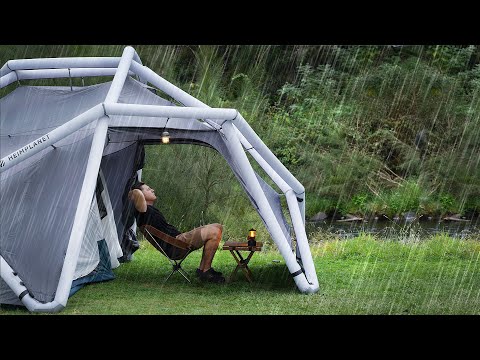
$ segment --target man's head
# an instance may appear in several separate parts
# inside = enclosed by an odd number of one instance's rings
[[[142,182],[137,182],[132,186],[132,190],[136,189],[140,190],[143,194],[147,203],[149,202],[153,202],[157,199],[155,195],[155,190],[151,188],[146,184]]]

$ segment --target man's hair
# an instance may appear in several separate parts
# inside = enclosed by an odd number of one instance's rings
[[[135,189],[139,189],[141,192],[141,189],[142,191],[141,186],[145,184],[144,182],[136,182],[131,188],[131,190]]]

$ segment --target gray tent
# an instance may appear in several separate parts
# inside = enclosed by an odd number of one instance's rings
[[[121,58],[58,58],[10,60],[0,70],[0,89],[18,80],[31,79],[113,75],[113,81],[83,87],[19,86],[0,100],[0,202],[1,206],[0,249],[0,303],[24,305],[31,311],[58,311],[65,307],[69,297],[81,284],[113,278],[112,268],[120,266],[118,259],[124,256],[120,243],[129,225],[122,215],[127,204],[126,190],[133,179],[141,174],[141,157],[144,143],[160,143],[163,130],[168,130],[171,143],[183,143],[210,146],[222,154],[248,195],[283,257],[300,291],[306,294],[318,291],[318,282],[305,231],[305,203],[304,188],[265,145],[236,109],[211,108],[170,83],[143,65],[133,47],[126,47]],[[285,219],[278,193],[253,170],[245,151],[251,155],[286,196],[291,223]],[[163,99],[155,93],[157,89],[170,96],[176,103]],[[295,247],[290,235],[295,235]]]

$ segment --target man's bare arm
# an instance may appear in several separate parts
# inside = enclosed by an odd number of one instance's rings
[[[135,209],[141,213],[145,213],[147,209],[147,204],[144,195],[141,190],[137,189],[133,189],[133,190],[129,192],[129,199],[134,202]]]

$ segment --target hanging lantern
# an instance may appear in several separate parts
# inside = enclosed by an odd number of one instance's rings
[[[161,140],[163,144],[168,144],[170,141],[170,136],[168,131],[165,131],[162,133]]]

